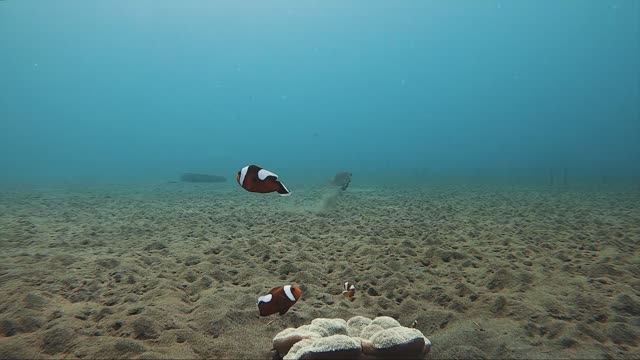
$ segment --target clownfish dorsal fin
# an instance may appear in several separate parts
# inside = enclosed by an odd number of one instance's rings
[[[280,288],[282,287],[280,286],[276,287],[275,287],[270,290],[269,293],[273,293]]]

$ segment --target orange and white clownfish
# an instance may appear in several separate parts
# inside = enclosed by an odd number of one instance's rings
[[[343,289],[344,289],[342,293],[345,297],[351,301],[355,301],[355,295],[356,289],[354,285],[346,281],[343,285]]]
[[[260,296],[257,303],[260,315],[261,316],[266,316],[278,313],[283,316],[288,311],[290,307],[294,305],[301,296],[302,292],[300,288],[292,285],[286,285],[273,288],[270,291],[267,295]]]
[[[256,165],[249,165],[244,167],[238,172],[236,177],[238,184],[248,191],[260,193],[267,193],[276,192],[282,196],[287,196],[291,194],[282,182],[278,180],[278,175],[268,170],[262,168]]]

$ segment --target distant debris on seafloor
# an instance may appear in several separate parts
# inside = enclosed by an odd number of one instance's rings
[[[180,179],[184,182],[205,183],[217,183],[226,182],[226,178],[222,176],[212,175],[207,174],[189,173],[182,174]]]
[[[335,175],[333,180],[332,180],[331,184],[335,186],[340,186],[343,191],[346,190],[349,185],[351,181],[352,173],[348,172],[340,172]]]

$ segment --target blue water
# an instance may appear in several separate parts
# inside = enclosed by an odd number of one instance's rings
[[[183,171],[198,171],[233,177],[238,168],[254,162],[298,182],[317,181],[343,169],[352,171],[356,180],[372,182],[394,178],[419,180],[434,174],[537,174],[545,180],[548,173],[567,169],[574,180],[609,177],[632,182],[640,173],[640,4],[637,0],[489,1],[131,1],[60,1],[0,0],[0,182],[9,183],[131,182],[176,180]]]

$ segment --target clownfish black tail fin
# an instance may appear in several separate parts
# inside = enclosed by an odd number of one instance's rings
[[[277,180],[278,185],[278,189],[276,190],[280,196],[287,196],[291,195],[291,193],[285,186],[282,182],[278,181]]]

